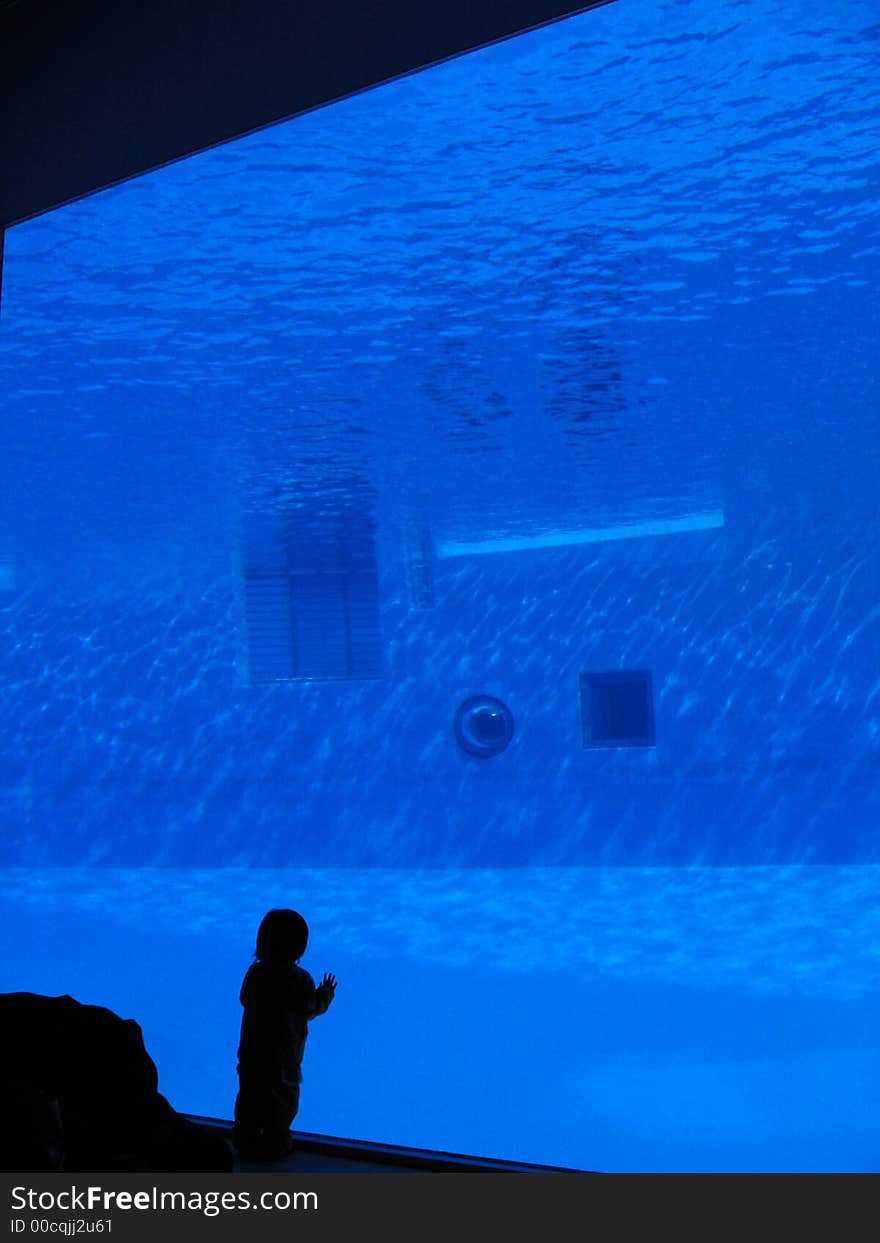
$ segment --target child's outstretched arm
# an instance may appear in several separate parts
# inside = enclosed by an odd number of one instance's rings
[[[309,1017],[315,1017],[326,1012],[334,998],[337,985],[337,981],[334,973],[325,973],[320,983],[316,989],[314,1008]]]

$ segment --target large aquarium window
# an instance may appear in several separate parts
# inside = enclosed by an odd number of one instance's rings
[[[297,1127],[307,1131],[599,1170],[874,1170],[880,1063],[880,709],[878,175],[880,25],[870,0],[634,3],[585,13],[205,152],[9,230],[3,275],[0,572],[2,990],[66,994],[139,1020],[168,1100],[182,1112],[231,1117],[241,984],[265,910],[295,906],[312,929],[304,967],[339,976],[335,1006],[311,1026]]]

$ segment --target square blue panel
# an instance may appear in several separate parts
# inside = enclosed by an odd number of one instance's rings
[[[581,674],[580,681],[582,731],[584,747],[654,746],[655,740],[652,686],[650,670],[628,670],[614,672]]]

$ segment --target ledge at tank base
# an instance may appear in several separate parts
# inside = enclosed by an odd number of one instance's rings
[[[595,1173],[566,1167],[525,1163],[415,1148],[295,1131],[291,1135],[296,1148],[288,1157],[280,1161],[259,1163],[236,1160],[235,1171],[243,1173],[360,1173],[497,1172],[520,1173]],[[186,1115],[190,1120],[221,1134],[231,1145],[232,1125],[229,1121],[195,1115]]]

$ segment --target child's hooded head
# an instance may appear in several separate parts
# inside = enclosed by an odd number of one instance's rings
[[[256,944],[256,958],[262,961],[287,962],[297,962],[305,951],[308,939],[308,927],[306,921],[298,912],[288,909],[275,909],[269,911],[262,920],[258,930]]]

